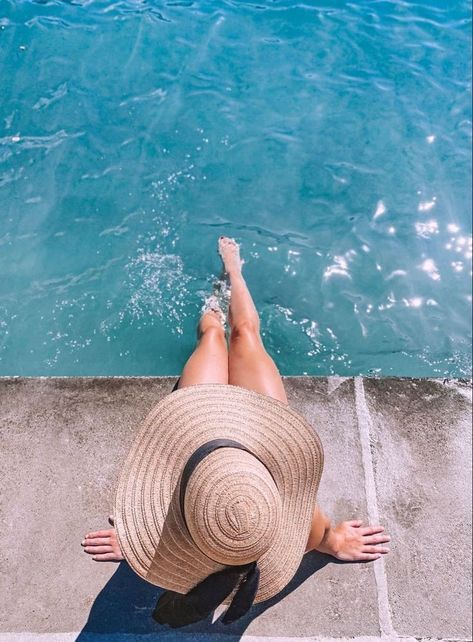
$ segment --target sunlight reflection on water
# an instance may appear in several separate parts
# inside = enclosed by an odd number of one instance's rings
[[[204,296],[214,285],[227,297],[215,244],[220,233],[232,236],[242,243],[245,274],[259,310],[264,343],[283,374],[471,376],[471,75],[466,58],[471,23],[469,3],[359,3],[333,7],[262,1],[259,6],[241,2],[140,3],[95,1],[86,3],[12,3],[2,7],[0,66],[5,82],[0,112],[0,374],[178,374],[195,341],[195,327]]]

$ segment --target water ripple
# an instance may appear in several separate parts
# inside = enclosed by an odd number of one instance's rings
[[[16,146],[14,148],[20,150],[41,149],[45,149],[47,153],[56,147],[60,145],[66,140],[71,140],[85,135],[85,132],[67,132],[64,130],[60,130],[55,133],[50,135],[36,136],[25,136],[18,134],[11,136],[0,138],[0,145]]]
[[[259,310],[265,344],[284,374],[469,375],[471,330],[471,66],[465,53],[470,50],[471,6],[464,0],[454,3],[385,0],[326,4],[283,0],[217,0],[209,4],[195,0],[88,0],[84,1],[42,0],[38,2],[4,3],[0,20],[2,91],[0,110],[0,330],[0,374],[177,374],[193,347],[200,302],[221,269],[214,241],[222,233],[241,241],[247,279]]]

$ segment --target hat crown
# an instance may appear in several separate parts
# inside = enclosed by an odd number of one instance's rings
[[[278,529],[282,512],[282,502],[275,483],[270,473],[260,460],[248,452],[233,448],[219,448],[208,455],[197,465],[188,482],[184,502],[184,508],[186,523],[193,540],[202,552],[215,561],[228,565],[240,565],[256,560],[268,550]]]
[[[236,536],[248,533],[251,529],[251,525],[254,517],[253,512],[247,502],[245,497],[236,497],[230,501],[225,511],[227,520],[231,530],[234,532]]]

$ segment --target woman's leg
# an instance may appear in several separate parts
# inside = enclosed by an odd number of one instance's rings
[[[199,322],[198,334],[199,338],[196,348],[187,361],[185,365],[178,383],[178,389],[197,384],[210,383],[228,384],[228,355],[225,331],[216,313],[212,311],[206,311]]]
[[[231,288],[231,295],[229,311],[229,319],[231,327],[230,343],[228,361],[229,383],[271,396],[287,404],[287,397],[280,374],[274,362],[265,350],[259,331],[260,327],[259,316],[241,271],[241,261],[239,255],[239,247],[234,240],[226,237],[220,237],[219,242],[219,249],[226,271],[229,276]]]
[[[178,388],[204,383],[228,383],[228,353],[225,332],[217,314],[211,310],[202,315],[198,329],[198,342],[197,346],[187,362],[178,383]],[[101,562],[108,561],[113,561],[117,562],[123,559],[118,542],[115,528],[88,533],[84,538],[82,545],[85,552],[91,555],[93,560]],[[113,517],[109,516],[110,525],[114,526]]]

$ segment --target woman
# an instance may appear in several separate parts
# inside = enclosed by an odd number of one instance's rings
[[[275,363],[265,350],[259,331],[259,317],[243,276],[238,244],[232,238],[220,237],[218,247],[231,287],[231,299],[229,309],[229,319],[231,330],[229,349],[227,345],[224,326],[225,318],[215,297],[210,297],[199,322],[197,346],[187,362],[178,383],[178,389],[203,384],[231,384],[275,399],[287,406],[288,402],[282,380]],[[334,526],[317,505],[313,515],[305,552],[316,550],[344,561],[373,561],[390,551],[386,546],[390,539],[382,526],[364,526],[361,520],[344,521]],[[97,562],[124,560],[115,528],[88,533],[82,542],[85,551]],[[113,516],[109,520],[114,527]]]

